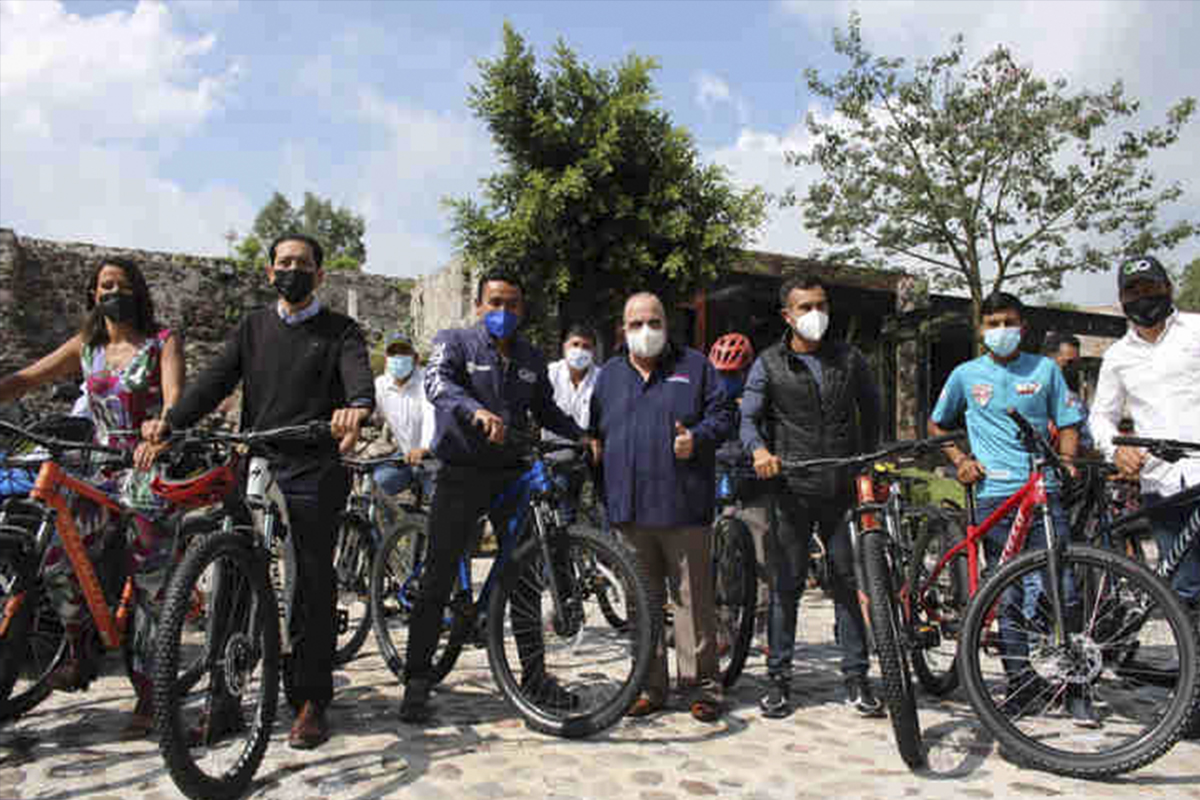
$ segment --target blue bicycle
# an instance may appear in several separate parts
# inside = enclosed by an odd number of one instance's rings
[[[447,676],[466,644],[487,646],[490,669],[502,693],[533,730],[570,738],[590,735],[617,723],[640,691],[648,669],[651,650],[662,629],[662,608],[650,608],[647,580],[630,554],[608,535],[565,525],[560,509],[560,489],[554,479],[556,466],[543,458],[550,451],[583,448],[575,443],[529,441],[528,468],[493,499],[490,510],[498,523],[501,510],[516,509],[495,528],[497,548],[487,575],[475,596],[470,558],[462,559],[432,666],[437,681]],[[379,549],[372,571],[371,592],[372,616],[381,653],[392,672],[402,677],[409,630],[409,617],[419,590],[426,549],[427,519],[422,509],[410,508]],[[579,700],[568,708],[522,683],[518,640],[527,643],[541,639],[546,674]],[[605,607],[618,602],[627,623],[615,628],[606,617]]]

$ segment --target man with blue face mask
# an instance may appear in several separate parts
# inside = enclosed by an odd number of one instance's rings
[[[405,690],[400,710],[401,721],[414,724],[426,722],[432,714],[428,699],[434,682],[431,665],[460,558],[472,551],[480,533],[479,518],[488,511],[492,498],[522,473],[525,448],[508,433],[514,431],[529,434],[530,414],[538,425],[571,440],[583,439],[584,430],[555,404],[544,355],[517,330],[525,312],[524,290],[515,275],[495,270],[480,277],[476,294],[477,326],[443,330],[435,335],[424,379],[426,395],[435,407],[435,430],[431,448],[441,463],[429,515],[429,549],[421,583],[421,591],[412,615],[405,664]],[[524,667],[521,677],[523,692],[540,694],[542,701],[567,711],[578,706],[579,698],[559,686],[542,668],[540,634],[536,641],[517,639]],[[503,508],[492,511],[493,529],[502,531],[512,508]]]
[[[1013,407],[1038,430],[1048,435],[1051,422],[1059,430],[1058,451],[1070,470],[1078,445],[1078,426],[1083,422],[1082,405],[1068,390],[1062,371],[1053,359],[1019,351],[1024,330],[1022,302],[1010,293],[994,292],[981,305],[980,333],[987,353],[955,368],[949,377],[927,424],[930,436],[944,435],[963,415],[972,453],[968,454],[951,444],[944,451],[955,466],[959,482],[974,489],[976,498],[975,524],[982,522],[1023,486],[1030,476],[1030,455],[1019,439],[1016,424],[1006,413]],[[1045,689],[1043,684],[1014,658],[1004,658],[1008,688],[1003,710],[1016,716]],[[983,541],[989,571],[999,562],[1015,515],[1015,511],[991,529]],[[1056,477],[1047,473],[1048,504],[1057,537],[1070,538],[1069,524],[1060,502]],[[1092,728],[1099,725],[1085,688],[1066,698],[1078,725]],[[1045,547],[1047,541],[1040,514],[1034,515],[1025,547],[1028,551]],[[1024,641],[1024,634],[1017,631],[1005,637],[1015,651]],[[1080,610],[1068,596],[1068,616]],[[1040,591],[1038,585],[1029,585],[1026,592]],[[1027,593],[1026,608],[1034,602]]]
[[[385,495],[394,496],[410,487],[414,479],[414,469],[429,454],[435,426],[433,405],[426,399],[424,387],[424,371],[411,341],[398,331],[386,336],[386,371],[375,379],[376,417],[385,422],[384,436],[368,449],[367,455],[371,457],[396,452],[404,458],[405,464],[379,466],[374,473],[375,483]],[[426,499],[432,496],[432,473],[422,475],[422,489]]]

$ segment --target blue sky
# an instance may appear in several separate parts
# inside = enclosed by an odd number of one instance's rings
[[[247,231],[257,210],[277,188],[296,201],[309,190],[351,207],[367,218],[368,270],[397,275],[423,274],[445,263],[453,250],[440,197],[469,195],[497,163],[485,131],[464,106],[476,59],[498,53],[502,22],[508,19],[543,58],[560,36],[589,63],[610,65],[631,52],[658,58],[657,87],[674,120],[690,129],[705,160],[726,165],[735,181],[779,192],[813,177],[784,164],[783,152],[806,147],[803,114],[814,105],[800,77],[805,66],[831,73],[842,66],[830,45],[833,26],[844,26],[851,7],[862,12],[867,42],[879,52],[919,59],[944,50],[952,34],[962,32],[972,58],[1003,41],[1041,74],[1065,76],[1073,87],[1100,89],[1119,77],[1143,104],[1142,124],[1159,124],[1169,104],[1200,86],[1200,3],[1001,0],[969,2],[748,2],[489,2],[311,2],[259,0],[104,1],[0,0],[0,224],[25,235],[201,253],[224,253],[226,230]],[[1200,217],[1200,124],[1193,122],[1174,151],[1154,163],[1159,175],[1181,180],[1188,194],[1171,215]],[[774,212],[756,246],[803,255],[814,245],[794,209]],[[1084,303],[1112,303],[1115,292],[1110,276],[1071,278],[1062,297]],[[1170,256],[1178,263],[1200,255],[1200,245],[1191,245]]]

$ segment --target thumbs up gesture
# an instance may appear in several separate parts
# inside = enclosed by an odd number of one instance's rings
[[[686,460],[692,457],[694,449],[694,438],[691,432],[677,420],[674,427],[675,436],[674,441],[674,453],[677,459],[682,460]]]

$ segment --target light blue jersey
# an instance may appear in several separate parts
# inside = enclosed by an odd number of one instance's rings
[[[1030,455],[1019,441],[1017,425],[1007,416],[1007,409],[1015,407],[1039,432],[1048,433],[1051,420],[1059,429],[1080,424],[1083,419],[1081,404],[1068,390],[1061,370],[1053,360],[1040,356],[1023,353],[1006,364],[997,363],[988,353],[955,368],[946,383],[931,416],[934,423],[943,428],[955,427],[959,416],[965,411],[966,428],[974,456],[983,466],[987,476],[978,484],[977,497],[1007,497],[1019,489],[1030,476]],[[1056,481],[1048,474],[1047,489],[1056,488]]]

